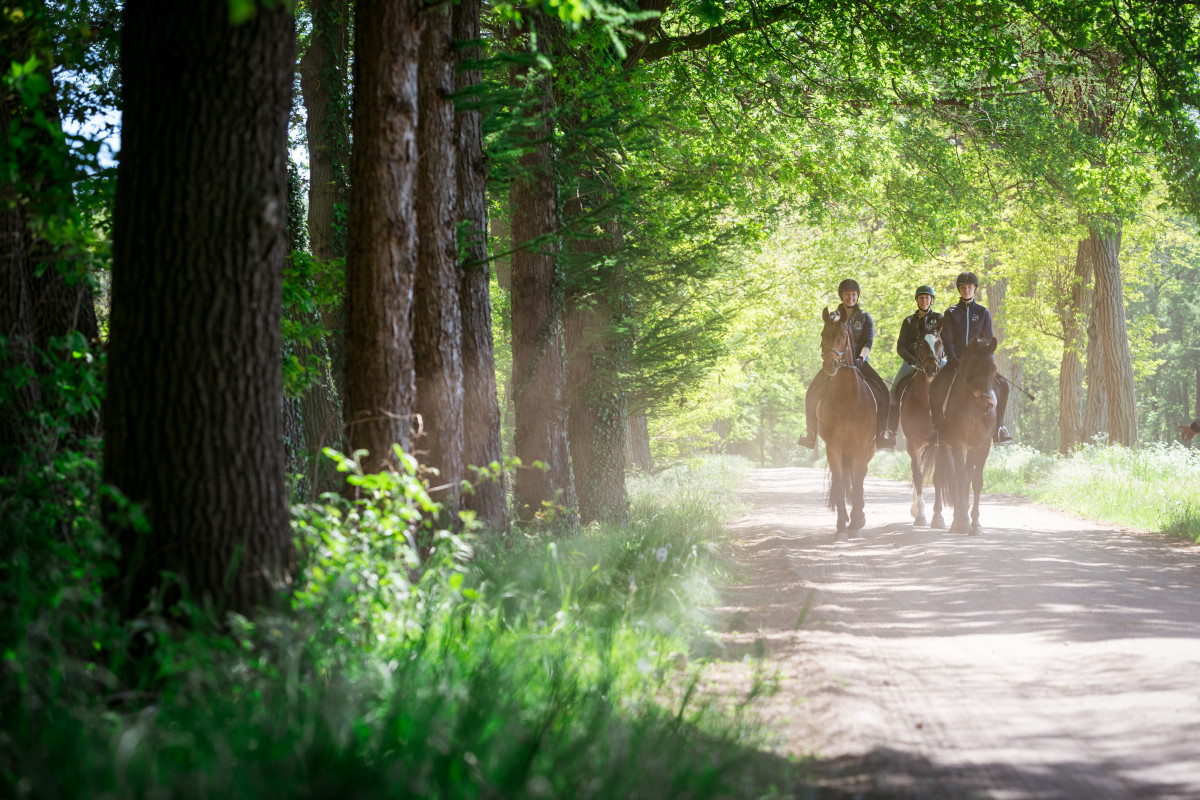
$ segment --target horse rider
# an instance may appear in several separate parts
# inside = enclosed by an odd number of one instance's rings
[[[915,291],[916,311],[904,319],[897,341],[896,350],[902,360],[902,364],[896,375],[892,384],[890,408],[888,422],[888,432],[893,442],[900,420],[900,407],[902,399],[914,374],[920,369],[916,348],[931,326],[935,325],[942,319],[942,315],[930,309],[936,296],[933,288],[928,285],[920,285]]]
[[[956,370],[958,358],[964,353],[969,342],[977,338],[989,339],[993,337],[991,316],[987,308],[974,300],[978,287],[978,277],[970,271],[958,274],[956,283],[960,298],[958,303],[948,308],[942,316],[942,339],[948,363],[947,368],[940,371],[937,385],[949,380],[949,376]],[[1008,396],[1008,382],[997,372],[994,387],[997,403],[997,425],[993,438],[995,443],[1003,445],[1011,443],[1013,439],[1004,422]],[[935,431],[933,444],[939,438],[942,409],[939,403],[931,402],[931,410]]]
[[[894,436],[888,437],[887,420],[889,407],[888,392],[885,382],[868,362],[868,356],[873,345],[874,325],[870,314],[862,310],[858,303],[860,292],[859,284],[854,279],[845,279],[838,285],[838,293],[842,301],[836,311],[840,319],[848,323],[851,337],[851,351],[857,354],[854,363],[871,389],[877,403],[876,446],[882,449],[894,449]],[[817,407],[831,379],[821,368],[808,387],[805,400],[807,433],[798,439],[798,445],[816,449],[817,419]]]

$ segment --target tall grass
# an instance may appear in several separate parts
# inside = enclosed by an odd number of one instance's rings
[[[1200,451],[1175,443],[1152,443],[1136,449],[1098,443],[1081,447],[1069,456],[1042,453],[1030,447],[1018,445],[992,449],[984,473],[985,492],[1018,494],[1079,515],[1113,523],[1182,536],[1200,542]],[[871,465],[871,475],[903,480],[910,478],[907,454],[901,453],[877,454]]]
[[[44,606],[26,620],[25,635],[8,649],[0,687],[0,795],[17,797],[204,798],[346,797],[517,798],[757,798],[801,791],[791,763],[755,750],[749,729],[714,709],[690,701],[698,667],[687,658],[687,640],[705,624],[700,608],[712,598],[722,565],[721,527],[745,463],[712,458],[633,482],[630,524],[586,527],[567,536],[519,535],[506,544],[396,523],[437,517],[412,474],[365,480],[370,499],[352,506],[337,498],[295,510],[295,526],[306,556],[288,611],[215,629],[150,615],[131,626],[115,626],[95,646],[50,650],[43,632],[57,611]],[[120,640],[145,636],[154,642],[138,673],[123,672],[114,657]],[[431,555],[421,571],[411,569],[418,534]]]

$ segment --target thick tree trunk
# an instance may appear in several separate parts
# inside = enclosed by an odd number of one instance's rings
[[[529,66],[518,63],[510,73],[514,89],[532,93],[543,99],[534,102],[532,112],[539,120],[527,133],[528,150],[519,160],[520,175],[513,181],[509,195],[512,242],[521,249],[512,255],[513,390],[515,411],[514,449],[523,464],[515,479],[515,510],[521,520],[530,520],[550,502],[574,509],[575,499],[570,478],[564,393],[565,377],[562,322],[562,283],[556,272],[557,201],[550,128],[544,101],[552,95],[549,80],[543,76],[528,86]],[[545,470],[534,468],[535,461],[544,464]]]
[[[1105,368],[1105,353],[1099,343],[1099,330],[1095,317],[1095,306],[1093,302],[1087,328],[1087,382],[1088,388],[1084,419],[1083,435],[1085,441],[1093,441],[1098,435],[1108,433],[1108,403],[1107,376]]]
[[[344,220],[339,223],[335,215],[339,204],[344,208],[348,197],[349,122],[348,69],[350,7],[348,0],[310,0],[313,28],[309,46],[298,64],[306,117],[306,133],[310,166],[308,224],[311,251],[314,259],[324,264],[346,255]],[[338,476],[320,453],[324,446],[342,447],[342,391],[345,369],[345,303],[340,299],[336,306],[320,308],[321,325],[329,332],[325,341],[317,342],[301,356],[315,355],[322,361],[329,359],[331,367],[314,382],[301,399],[305,443],[315,492],[334,489]]]
[[[1065,454],[1071,452],[1083,439],[1084,419],[1082,395],[1084,378],[1084,369],[1079,355],[1085,344],[1084,318],[1088,294],[1087,287],[1091,270],[1088,240],[1078,242],[1074,274],[1068,304],[1059,309],[1064,341],[1059,380],[1059,451]]]
[[[452,96],[454,89],[454,61],[450,6],[440,5],[426,10],[420,47],[419,90],[417,223],[420,231],[412,329],[416,387],[415,409],[422,424],[413,447],[422,463],[439,471],[431,485],[448,487],[434,494],[452,512],[457,511],[460,487],[464,474],[463,451],[463,389],[462,336],[456,230],[457,203],[456,134]]]
[[[1106,233],[1092,227],[1090,234],[1095,282],[1093,307],[1098,336],[1098,343],[1102,356],[1107,394],[1107,429],[1110,442],[1131,447],[1136,446],[1138,433],[1134,376],[1128,338],[1119,257],[1121,234],[1120,229]]]
[[[30,415],[41,397],[35,368],[34,342],[28,284],[25,224],[19,207],[8,208],[0,207],[0,376],[3,386],[0,390],[0,476],[11,474],[21,456],[28,453],[36,438],[36,425]],[[0,135],[6,135],[9,129],[9,117],[5,98],[0,94]]]
[[[487,235],[488,226],[486,188],[487,169],[482,148],[482,123],[480,111],[466,108],[456,114],[458,202],[457,220],[465,224],[465,260],[460,273],[460,305],[463,330],[462,349],[464,401],[463,451],[465,464],[482,467],[502,463],[501,419],[498,401],[490,298]],[[477,519],[493,530],[502,531],[508,528],[508,517],[503,483],[499,480],[474,481],[474,489],[463,497],[463,508],[476,512]],[[453,39],[459,43],[476,42],[480,37],[481,0],[462,0],[453,7]],[[460,51],[460,65],[456,80],[456,91],[461,92],[482,83],[482,70],[469,62],[479,59],[479,47],[471,46]],[[460,101],[468,105],[477,98],[465,97]]]
[[[131,2],[125,5],[121,69],[124,80],[122,150],[115,207],[104,478],[148,513],[149,533],[117,523],[121,552],[119,598],[124,614],[139,612],[166,572],[174,573],[195,601],[244,612],[273,599],[294,564],[292,536],[287,524],[281,408],[281,288],[286,242],[287,132],[292,90],[294,25],[290,10],[261,8],[249,22],[231,27],[225,0],[210,0],[181,6]]]
[[[619,250],[620,231],[616,222],[611,222],[598,240],[576,240],[574,247],[579,255],[574,284],[567,297],[566,324],[568,437],[581,522],[623,522],[627,517],[627,500],[625,492],[625,446],[626,396],[620,379],[629,351],[628,342],[617,333],[620,314],[620,267],[605,263],[604,257]],[[577,200],[570,205],[578,212],[583,210]]]
[[[649,472],[653,468],[650,446],[650,441],[647,415],[643,414],[632,414],[627,416],[626,449],[626,462],[644,472]]]
[[[417,233],[414,196],[417,182],[417,80],[420,33],[420,4],[416,1],[360,0],[357,14],[353,128],[355,145],[351,160],[351,193],[347,266],[347,359],[345,411],[348,443],[353,450],[366,449],[370,454],[362,466],[371,473],[396,464],[391,448],[395,444],[410,450],[414,389],[414,371],[410,323],[417,255]]]

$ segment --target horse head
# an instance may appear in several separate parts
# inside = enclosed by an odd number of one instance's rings
[[[986,400],[990,406],[995,406],[997,401],[994,390],[994,383],[998,368],[995,357],[998,342],[996,338],[985,339],[980,338],[969,341],[959,367],[963,381],[974,397]]]
[[[936,323],[923,327],[923,335],[917,344],[916,353],[919,367],[929,378],[933,378],[937,372],[946,362],[944,345],[941,338],[942,324],[940,320]]]
[[[839,313],[835,312],[831,313],[826,306],[823,310],[824,326],[822,332],[821,340],[823,371],[829,376],[833,376],[841,366],[850,366],[854,363],[850,353],[851,347],[851,338],[848,326]]]

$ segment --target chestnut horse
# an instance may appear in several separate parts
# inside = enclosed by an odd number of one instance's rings
[[[925,329],[925,335],[917,342],[918,371],[912,375],[910,382],[901,399],[901,424],[911,465],[913,500],[910,512],[914,519],[914,526],[929,526],[935,529],[945,529],[945,524],[942,513],[942,493],[935,490],[932,522],[927,522],[923,497],[924,485],[932,475],[935,462],[936,446],[927,443],[934,432],[930,412],[930,386],[939,369],[945,364],[945,352],[941,337],[941,321]]]
[[[984,467],[989,456],[996,424],[997,400],[994,387],[997,371],[995,355],[997,341],[994,337],[987,340],[976,339],[969,342],[956,367],[940,372],[932,387],[931,402],[940,404],[944,410],[940,441],[944,459],[939,459],[939,471],[943,463],[948,468],[944,477],[948,499],[954,509],[951,533],[982,534],[979,522],[979,499],[982,488]],[[969,528],[967,518],[969,509],[971,519]]]
[[[824,325],[821,340],[823,366],[822,370],[829,379],[817,412],[820,436],[824,440],[831,479],[828,502],[838,512],[837,532],[854,536],[865,525],[863,487],[868,464],[875,451],[877,405],[870,387],[854,364],[851,336],[847,322],[836,313],[831,314],[826,307],[823,311]],[[846,500],[851,502],[851,513],[847,515]]]

